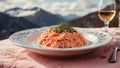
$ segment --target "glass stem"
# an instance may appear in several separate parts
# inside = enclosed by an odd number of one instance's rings
[[[109,25],[109,21],[105,22],[104,21],[105,31],[106,32],[108,32]]]

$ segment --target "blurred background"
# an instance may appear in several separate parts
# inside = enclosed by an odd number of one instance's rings
[[[39,28],[45,26],[55,25],[61,22],[68,22],[72,24],[74,26],[84,28],[94,28],[99,27],[97,28],[103,27],[104,23],[98,18],[97,10],[99,2],[99,0],[0,0],[0,40],[8,38],[12,33],[22,30],[34,28]],[[117,9],[117,13],[115,17],[110,23],[110,27],[118,27],[118,13],[120,10],[120,0],[115,0],[116,2]],[[108,0],[109,1],[105,3],[107,3],[110,1]],[[110,6],[109,4],[108,6]],[[105,8],[107,8],[106,6]]]

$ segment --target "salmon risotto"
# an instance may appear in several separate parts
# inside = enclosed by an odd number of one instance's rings
[[[73,29],[70,24],[66,23],[63,23],[59,25],[51,28],[43,32],[38,39],[38,44],[39,44],[46,47],[57,48],[73,48],[83,46],[87,45],[86,44],[86,40],[84,36],[79,32]]]

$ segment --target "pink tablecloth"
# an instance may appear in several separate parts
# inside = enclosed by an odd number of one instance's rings
[[[118,59],[116,63],[110,63],[109,64],[108,59],[113,49],[113,47],[115,43],[115,41],[114,40],[105,46],[100,48],[93,52],[85,55],[70,59],[57,59],[45,57],[31,52],[26,51],[24,48],[18,47],[14,45],[7,39],[5,40],[0,41],[0,68],[120,68],[120,52],[118,52],[118,54],[117,59]]]

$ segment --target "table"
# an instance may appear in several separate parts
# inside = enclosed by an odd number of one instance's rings
[[[109,55],[110,57],[112,50],[113,52],[113,48],[115,44],[115,39],[114,39],[109,43],[104,46],[105,47],[100,47],[100,48],[96,50],[91,53],[81,56],[77,56],[76,58],[66,59],[59,59],[51,58],[43,56],[37,54],[32,52],[26,51],[26,49],[19,47],[16,46],[11,43],[9,39],[4,39],[6,40],[1,40],[0,43],[0,68],[120,68],[120,52],[118,52],[117,59],[118,59],[116,63],[109,63],[108,61]],[[116,29],[109,29],[114,31]],[[98,31],[99,29],[98,27],[98,29],[96,28]]]

